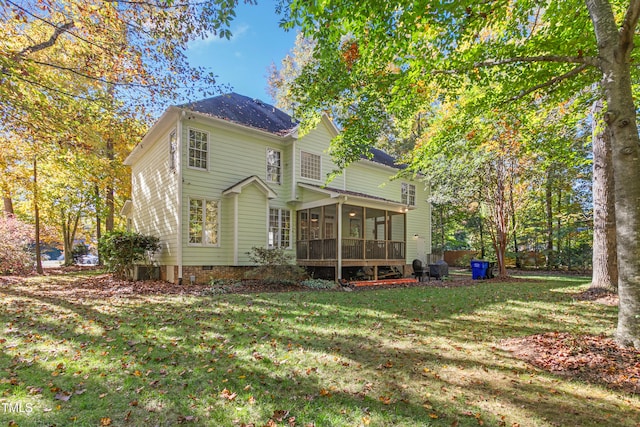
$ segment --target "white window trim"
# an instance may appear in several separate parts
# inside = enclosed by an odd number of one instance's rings
[[[270,183],[281,185],[283,180],[283,166],[282,161],[283,159],[282,150],[276,149],[267,146],[265,153],[266,153],[265,168],[265,182]],[[278,175],[279,181],[273,181],[269,179],[269,173],[268,169],[269,165],[268,160],[268,154],[270,150],[279,153],[279,173]]]
[[[186,154],[187,158],[186,162],[187,168],[200,171],[210,171],[211,146],[211,139],[210,132],[197,128],[191,127],[187,127],[187,146],[186,150],[187,150]],[[191,130],[203,133],[207,135],[207,145],[206,160],[207,166],[206,168],[202,168],[190,165],[190,156],[189,152],[191,148],[190,145],[190,132]]]
[[[300,150],[300,158],[299,156],[300,164],[300,178],[302,179],[306,179],[318,182],[322,182],[322,156],[319,154],[308,151]],[[319,159],[319,175],[320,175],[318,179],[304,176],[303,173],[303,166],[302,157],[303,153],[313,155],[318,157]]]
[[[186,224],[187,228],[186,236],[187,238],[187,246],[192,247],[207,247],[209,248],[220,247],[221,233],[220,234],[221,214],[221,200],[217,199],[213,199],[204,197],[189,197],[187,207],[187,216],[188,220]],[[217,202],[217,224],[218,226],[216,231],[217,235],[217,244],[199,243],[194,243],[190,242],[190,233],[189,231],[191,215],[190,206],[192,200],[199,200],[203,202],[203,214],[206,219],[206,202]],[[203,222],[202,227],[204,232],[204,217],[202,220]]]
[[[267,249],[276,249],[278,248],[288,250],[292,249],[293,247],[292,237],[293,235],[292,211],[290,209],[274,207],[269,206],[268,210],[267,227]],[[269,241],[270,221],[271,217],[270,212],[272,209],[278,211],[278,240],[280,239],[282,228],[282,212],[289,212],[289,243],[285,248],[284,246],[270,245],[268,239]]]

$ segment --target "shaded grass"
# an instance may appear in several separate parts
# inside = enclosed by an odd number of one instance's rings
[[[360,292],[314,292],[199,297],[153,296],[88,300],[52,298],[37,292],[30,282],[0,288],[3,304],[0,310],[0,402],[32,409],[30,413],[0,410],[0,422],[16,421],[20,426],[43,425],[174,425],[180,423],[217,426],[253,425],[340,426],[478,426],[594,426],[605,425],[636,426],[640,415],[640,398],[553,375],[531,367],[499,348],[501,339],[555,331],[577,334],[613,334],[617,308],[573,300],[570,294],[586,287],[589,279],[541,277],[529,282],[499,283],[483,282],[473,287],[392,289]]]

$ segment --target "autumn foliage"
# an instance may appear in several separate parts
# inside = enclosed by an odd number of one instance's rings
[[[27,247],[32,240],[33,232],[32,227],[12,215],[5,217],[0,217],[0,247],[0,274],[26,274],[32,271],[33,267],[33,259]]]

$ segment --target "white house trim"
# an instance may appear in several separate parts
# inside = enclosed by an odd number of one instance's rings
[[[256,185],[267,195],[268,199],[272,199],[277,198],[277,194],[261,179],[257,176],[253,175],[239,182],[228,188],[222,192],[223,195],[240,194],[245,186],[252,184]]]

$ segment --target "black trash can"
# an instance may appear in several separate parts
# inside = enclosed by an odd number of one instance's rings
[[[441,260],[429,265],[429,276],[437,279],[441,279],[444,277],[448,276],[448,264],[443,260]]]

